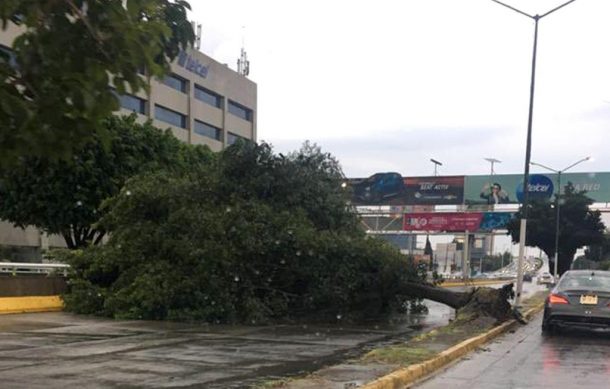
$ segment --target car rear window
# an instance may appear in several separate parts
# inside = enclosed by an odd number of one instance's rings
[[[603,274],[594,274],[589,274],[567,275],[562,279],[558,285],[559,289],[567,290],[572,289],[604,289],[610,291],[610,276]]]

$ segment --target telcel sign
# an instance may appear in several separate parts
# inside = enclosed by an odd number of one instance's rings
[[[534,174],[529,176],[528,190],[529,194],[529,198],[532,200],[546,200],[550,199],[554,191],[554,187],[553,183],[550,178],[544,175]],[[522,202],[524,193],[523,188],[523,181],[517,187],[516,191],[516,195],[519,202]]]
[[[208,72],[208,66],[203,65],[200,61],[189,54],[185,51],[180,51],[178,58],[178,65],[182,66],[187,70],[200,76],[203,78],[207,78]]]

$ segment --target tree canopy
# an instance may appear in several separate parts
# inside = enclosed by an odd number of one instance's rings
[[[99,242],[105,234],[105,229],[94,225],[103,214],[100,205],[104,200],[118,194],[127,179],[141,172],[162,168],[172,170],[186,169],[198,164],[209,162],[214,157],[206,147],[184,145],[168,131],[162,131],[147,124],[137,124],[135,114],[128,117],[109,117],[101,123],[107,134],[108,146],[97,135],[69,160],[51,160],[41,157],[25,157],[11,169],[0,174],[0,217],[20,227],[33,225],[50,234],[62,234],[69,248],[76,248]]]
[[[22,30],[11,46],[12,54],[0,52],[0,167],[12,163],[22,156],[66,157],[84,145],[97,134],[99,139],[105,140],[107,134],[101,120],[120,107],[112,86],[120,93],[148,90],[149,80],[141,75],[143,68],[151,76],[164,76],[172,60],[193,41],[194,35],[186,14],[189,4],[182,0],[62,0],[56,1],[34,0],[1,0],[0,5],[0,21],[4,30],[10,22]]]
[[[128,181],[120,193],[105,204],[108,212],[99,224],[112,233],[107,244],[72,255],[71,292],[65,298],[68,309],[78,312],[93,313],[126,318],[167,319],[197,319],[210,321],[251,323],[272,319],[286,319],[312,315],[336,320],[351,314],[374,315],[403,307],[408,298],[399,290],[408,281],[422,282],[424,276],[395,249],[380,240],[367,237],[359,226],[357,216],[347,205],[349,197],[337,161],[317,147],[307,144],[299,151],[286,156],[274,154],[269,145],[240,142],[221,152],[211,164],[179,174],[160,172],[147,173]]]
[[[589,207],[593,202],[584,191],[576,191],[572,183],[565,186],[564,193],[558,198],[561,202],[560,213],[558,264],[558,271],[560,275],[569,270],[577,250],[585,246],[602,242],[605,226],[601,219],[601,212],[590,210]],[[556,210],[552,202],[532,202],[529,206],[527,225],[526,245],[540,248],[548,256],[551,269],[554,267],[556,218]],[[519,242],[521,210],[508,226],[508,232],[515,243]]]

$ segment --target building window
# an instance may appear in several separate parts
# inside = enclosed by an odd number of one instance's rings
[[[232,114],[243,119],[244,120],[248,121],[252,121],[252,110],[243,106],[232,101],[229,101],[228,107],[228,111]]]
[[[155,119],[168,123],[181,128],[186,128],[186,116],[184,115],[159,105],[155,105]]]
[[[222,130],[218,128],[197,120],[195,120],[194,125],[194,132],[200,135],[220,141],[221,142]]]
[[[194,92],[195,98],[208,104],[218,108],[222,108],[222,98],[221,96],[202,87],[198,85],[195,85],[195,90]]]
[[[235,143],[239,140],[242,140],[248,142],[251,140],[247,138],[230,132],[226,135],[228,135],[227,140],[228,144],[231,145]]]
[[[14,69],[17,67],[15,55],[13,51],[9,48],[5,46],[1,45],[0,46],[0,52],[7,55],[8,57],[8,63],[10,67]]]
[[[187,93],[187,87],[188,81],[183,78],[178,76],[174,74],[170,74],[172,75],[165,76],[162,81],[164,84],[170,87],[183,93]]]
[[[128,110],[141,114],[146,114],[146,100],[140,98],[135,96],[124,94],[126,95],[117,95],[119,99],[121,108]]]

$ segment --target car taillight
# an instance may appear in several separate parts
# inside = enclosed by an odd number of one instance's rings
[[[569,304],[569,302],[565,297],[555,294],[551,294],[549,297],[549,303],[552,304]]]

